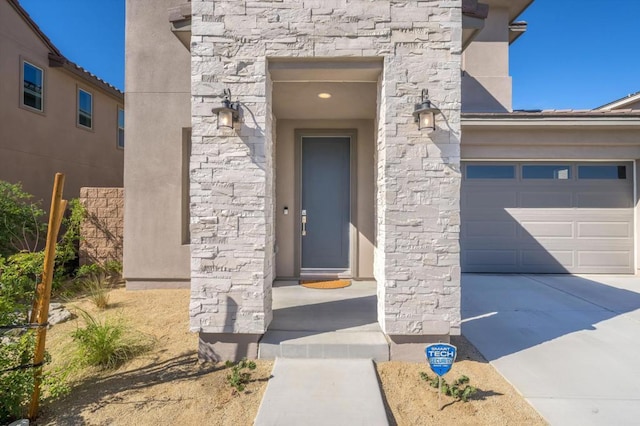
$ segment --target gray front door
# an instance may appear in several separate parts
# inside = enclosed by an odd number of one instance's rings
[[[301,274],[326,271],[343,272],[349,270],[350,244],[349,232],[350,214],[350,137],[329,137],[316,136],[302,138],[302,154],[301,169],[302,175],[301,198],[301,214],[306,221],[303,225],[301,252]]]

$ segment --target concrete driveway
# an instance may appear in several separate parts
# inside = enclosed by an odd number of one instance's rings
[[[463,333],[495,367],[539,412],[551,425],[640,425],[640,278],[632,276],[573,275],[501,275],[463,274],[462,295]]]

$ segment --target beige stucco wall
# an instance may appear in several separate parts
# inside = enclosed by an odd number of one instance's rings
[[[633,160],[640,157],[640,142],[637,129],[624,129],[620,126],[611,126],[597,127],[584,125],[576,125],[565,127],[559,127],[551,125],[511,128],[507,126],[490,128],[486,127],[471,127],[463,122],[463,131],[461,151],[462,160],[481,159],[584,159],[602,160],[611,159],[624,160]]]
[[[55,172],[65,173],[64,197],[69,198],[79,197],[81,186],[121,187],[123,183],[123,150],[117,147],[117,107],[123,107],[122,101],[106,93],[60,68],[49,68],[48,63],[48,49],[33,31],[8,3],[3,1],[0,5],[0,75],[2,79],[0,86],[0,179],[13,182],[21,181],[25,190],[44,202],[44,207],[48,209],[50,201]],[[22,86],[21,75],[21,59],[26,60],[44,70],[44,113],[39,113],[21,107]],[[76,126],[76,100],[78,86],[93,94],[93,130],[86,130]]]
[[[356,217],[351,223],[356,235],[357,265],[357,278],[372,278],[375,237],[375,186],[374,171],[375,159],[374,120],[278,120],[276,144],[276,277],[294,277],[294,261],[296,254],[294,250],[295,227],[300,226],[300,222],[294,213],[295,197],[295,156],[296,130],[326,130],[355,129],[357,133],[356,158],[356,198]],[[285,206],[289,208],[289,215],[284,215],[283,210]]]
[[[509,75],[509,8],[491,5],[484,27],[470,45],[463,51],[462,102],[462,112],[503,112],[512,110],[512,81]]]
[[[126,100],[128,108],[126,112],[127,154],[125,160],[125,188],[124,275],[130,288],[188,286],[190,262],[189,247],[183,239],[183,220],[188,220],[183,213],[183,173],[188,173],[181,166],[183,151],[183,128],[191,127],[190,104],[190,53],[169,30],[168,8],[181,4],[184,0],[128,0],[126,6]]]

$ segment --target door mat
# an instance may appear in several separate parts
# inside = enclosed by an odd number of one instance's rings
[[[301,280],[300,283],[303,286],[307,288],[320,289],[334,289],[347,287],[351,284],[350,280]]]

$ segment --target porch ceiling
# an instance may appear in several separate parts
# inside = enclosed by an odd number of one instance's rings
[[[381,58],[366,58],[362,59],[348,58],[327,58],[305,59],[274,58],[269,60],[269,70],[273,85],[273,112],[278,119],[372,119],[376,118],[377,82],[383,67]],[[318,97],[318,93],[328,93],[332,96],[326,100]]]
[[[275,82],[273,86],[273,112],[278,119],[376,119],[377,83],[362,82]],[[318,98],[319,93],[330,93],[332,98],[326,99]]]

